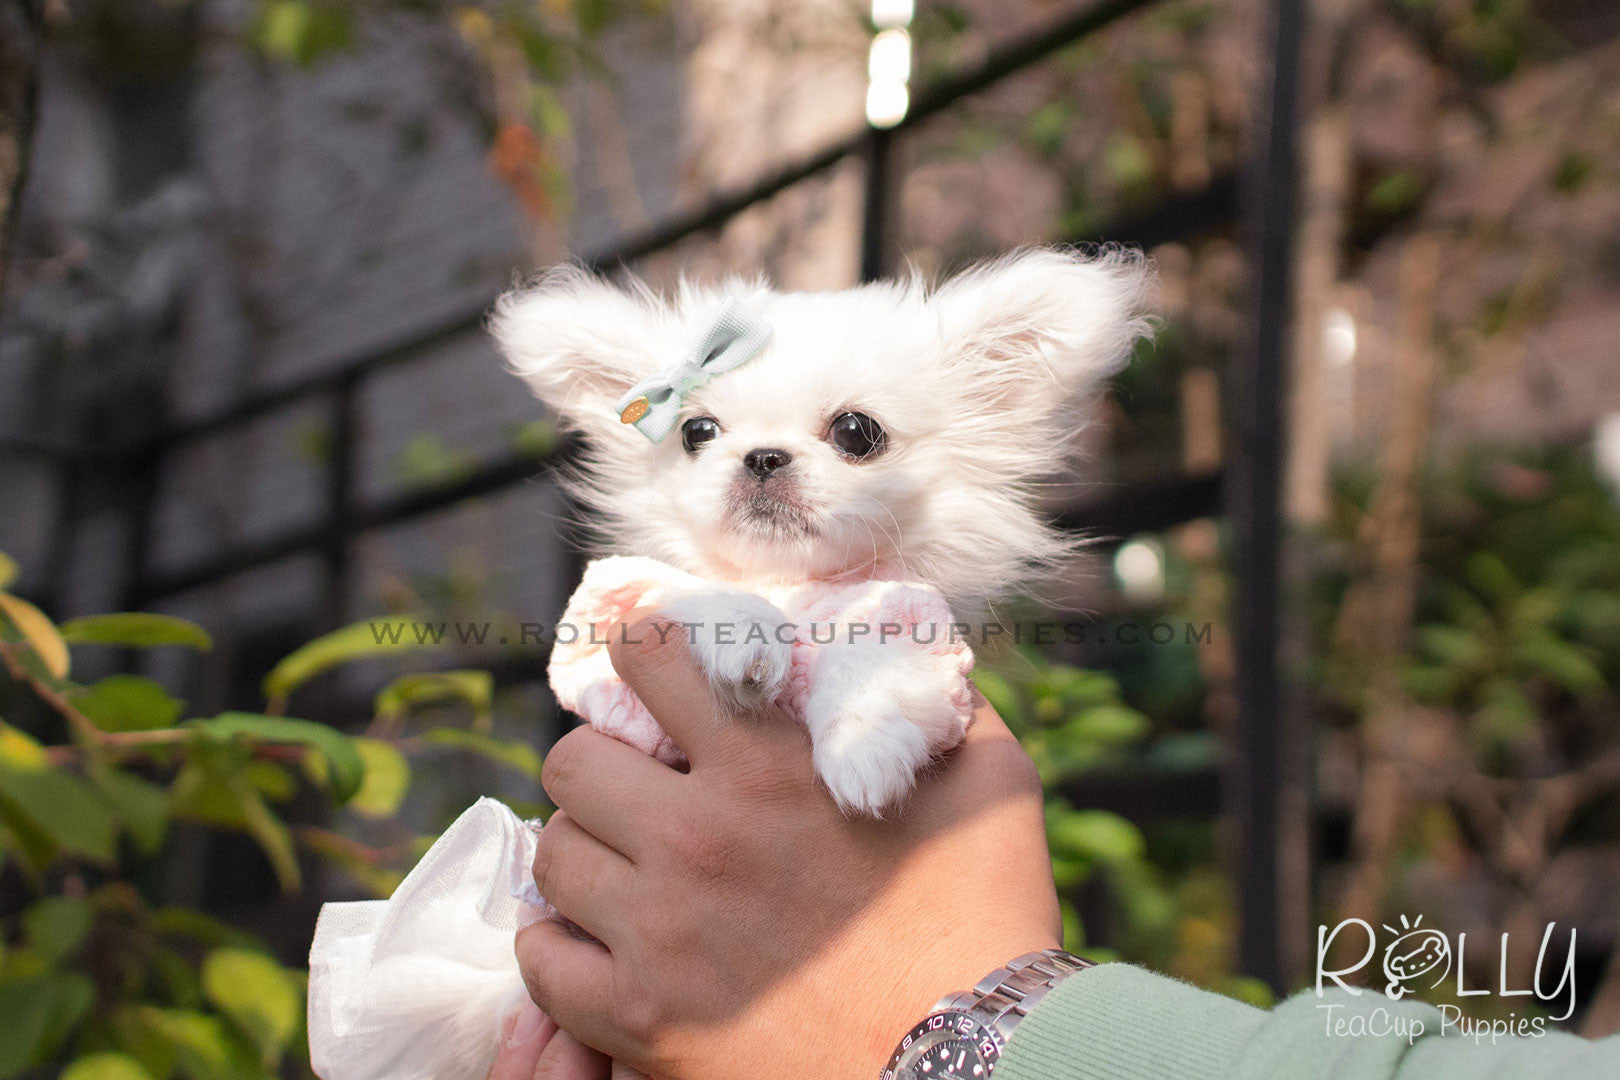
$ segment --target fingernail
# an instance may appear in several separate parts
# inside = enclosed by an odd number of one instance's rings
[[[506,1041],[506,1047],[513,1048],[530,1043],[539,1037],[545,1018],[540,1009],[528,1004],[520,1010]]]

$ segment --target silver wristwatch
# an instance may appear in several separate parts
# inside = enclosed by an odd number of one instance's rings
[[[1094,964],[1056,948],[1026,954],[984,977],[972,990],[949,995],[938,1003],[933,1012],[904,1036],[881,1075],[881,1080],[985,1080],[993,1073],[1005,1042],[1018,1022],[1061,980]]]

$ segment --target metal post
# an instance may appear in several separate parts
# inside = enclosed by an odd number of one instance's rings
[[[340,380],[334,391],[330,421],[330,456],[327,464],[326,509],[327,526],[323,554],[324,579],[321,620],[323,630],[335,629],[346,622],[350,576],[354,507],[353,503],[354,465],[358,425],[357,406],[358,373],[352,373]]]
[[[1252,254],[1253,330],[1249,348],[1240,360],[1235,397],[1236,440],[1230,487],[1237,584],[1233,604],[1234,631],[1237,637],[1237,716],[1228,796],[1240,906],[1240,969],[1280,990],[1286,989],[1284,916],[1281,842],[1291,738],[1296,735],[1283,717],[1279,649],[1281,617],[1281,488],[1287,335],[1291,322],[1292,251],[1295,184],[1298,58],[1304,14],[1302,0],[1273,0],[1265,52],[1271,66],[1259,106],[1246,196]]]
[[[65,454],[54,462],[56,502],[42,576],[41,606],[55,618],[65,617],[63,605],[67,594],[71,566],[70,554],[76,539],[80,499],[85,468],[76,457]]]
[[[126,510],[125,578],[122,587],[122,608],[133,611],[144,609],[149,599],[147,568],[151,545],[154,515],[161,469],[161,457],[153,451],[143,450],[133,455],[128,465],[126,488],[121,496]],[[133,670],[137,659],[137,651],[131,650],[124,654],[124,669]]]
[[[861,255],[860,278],[863,282],[878,280],[891,272],[894,259],[893,248],[898,225],[893,219],[898,208],[896,195],[895,132],[889,129],[873,128],[868,133],[866,152],[866,178]]]

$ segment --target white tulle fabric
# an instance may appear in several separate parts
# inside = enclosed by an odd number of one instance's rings
[[[552,914],[533,883],[532,870],[537,826],[523,821],[495,799],[481,798],[441,836],[388,900],[324,904],[311,948],[308,1023],[312,1066],[323,1080],[483,1080],[496,1054],[501,1023],[527,996],[513,951],[516,931]]]

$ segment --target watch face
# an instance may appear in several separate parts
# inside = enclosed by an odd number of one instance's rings
[[[964,1012],[954,1010],[933,1014],[916,1027],[905,1037],[881,1080],[988,1080],[1001,1053],[1001,1039],[996,1031]]]

